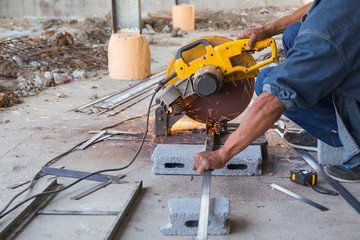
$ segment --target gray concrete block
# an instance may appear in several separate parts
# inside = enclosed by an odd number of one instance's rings
[[[171,199],[168,203],[170,211],[169,223],[161,228],[160,230],[163,235],[197,235],[198,228],[198,224],[200,209],[200,198],[177,198],[175,199]],[[210,209],[209,216],[208,235],[226,235],[230,233],[230,206],[229,199],[225,198],[214,198],[210,200]]]
[[[192,169],[194,162],[194,156],[195,154],[204,150],[204,145],[176,144],[158,144],[151,157],[153,162],[152,173],[159,175],[198,175],[198,173]],[[262,162],[261,145],[251,145],[235,156],[227,163],[225,167],[221,169],[217,169],[212,172],[212,175],[223,176],[232,176],[261,175],[261,164]]]
[[[343,147],[333,147],[319,140],[317,146],[318,144],[317,158],[320,164],[323,165],[341,165],[342,163],[343,155],[343,151],[344,151]]]

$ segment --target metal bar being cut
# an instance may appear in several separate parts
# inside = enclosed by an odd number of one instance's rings
[[[210,201],[211,179],[211,170],[206,170],[203,175],[202,190],[200,208],[200,214],[199,219],[197,239],[199,240],[203,240],[207,239],[208,231],[209,212],[210,206]],[[205,143],[205,151],[213,151],[214,147],[215,129],[212,121],[208,120],[206,128],[207,134],[207,135]]]

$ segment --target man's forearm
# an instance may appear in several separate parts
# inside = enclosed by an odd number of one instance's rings
[[[236,131],[232,133],[222,148],[218,150],[221,157],[225,162],[229,161],[232,157],[238,153],[243,150],[249,145],[257,138],[271,127],[281,116],[285,108],[282,102],[278,100],[275,96],[267,92],[264,92],[256,99],[252,105]]]
[[[292,24],[301,20],[301,18],[311,6],[312,3],[309,3],[304,6],[298,9],[293,13],[287,16],[281,18],[275,21],[264,26],[264,30],[267,32],[268,36],[269,37],[282,33],[286,28]]]

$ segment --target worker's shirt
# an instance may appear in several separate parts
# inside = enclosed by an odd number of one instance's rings
[[[302,20],[302,24],[293,46],[288,52],[286,61],[273,69],[264,81],[263,90],[272,94],[282,101],[286,109],[290,110],[295,107],[306,108],[313,106],[321,99],[330,94],[332,95],[336,112],[339,137],[344,147],[344,165],[354,167],[360,164],[360,44],[360,0],[315,0],[312,6]]]

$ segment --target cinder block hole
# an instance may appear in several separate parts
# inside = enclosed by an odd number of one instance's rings
[[[185,224],[186,227],[193,228],[198,227],[198,220],[189,220],[191,221],[186,221]]]
[[[183,168],[186,166],[184,164],[180,163],[166,163],[164,164],[165,168]]]
[[[247,165],[243,164],[231,164],[227,165],[227,168],[231,170],[245,170],[249,167]]]

